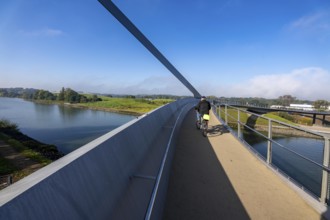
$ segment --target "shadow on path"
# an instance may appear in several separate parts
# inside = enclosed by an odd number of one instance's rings
[[[182,220],[187,219],[191,220],[198,219],[250,219],[246,211],[238,197],[223,168],[219,162],[213,149],[207,138],[203,137],[200,131],[196,129],[194,122],[195,118],[194,111],[190,111],[186,117],[181,128],[178,142],[177,143],[170,177],[167,197],[163,219],[169,220],[178,219]],[[227,131],[220,125],[209,128],[210,135],[220,135]]]
[[[218,124],[220,125],[209,126],[208,130],[207,131],[207,135],[208,137],[212,137],[221,135],[225,133],[229,133],[229,130],[226,129],[224,125],[222,125]]]

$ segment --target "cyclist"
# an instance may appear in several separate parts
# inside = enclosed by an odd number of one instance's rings
[[[195,109],[197,113],[197,120],[201,120],[199,119],[205,114],[209,114],[209,110],[211,109],[211,105],[209,101],[207,101],[205,96],[202,96],[201,99],[195,108]]]

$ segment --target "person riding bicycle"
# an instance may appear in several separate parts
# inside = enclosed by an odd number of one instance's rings
[[[197,112],[197,120],[201,120],[200,119],[204,114],[208,114],[209,116],[209,110],[211,109],[211,105],[209,101],[207,101],[205,96],[202,96],[201,99],[195,108]]]

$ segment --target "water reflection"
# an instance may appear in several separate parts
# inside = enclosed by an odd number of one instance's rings
[[[9,98],[4,98],[0,97],[0,119],[5,118],[17,124],[22,132],[31,137],[42,142],[55,145],[64,153],[68,153],[104,134],[118,127],[135,118],[135,116],[125,115],[108,112],[74,108],[67,106],[40,104],[19,99]]]

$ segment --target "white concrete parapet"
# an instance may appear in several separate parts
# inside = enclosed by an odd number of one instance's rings
[[[35,220],[54,219],[80,219],[139,219],[144,218],[159,168],[173,123],[181,110],[186,106],[184,114],[196,104],[197,99],[189,98],[173,102],[129,122],[118,128],[85,145],[60,159],[6,188],[0,192],[0,219],[12,220],[31,219]]]

